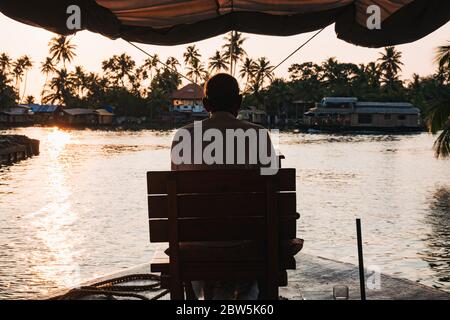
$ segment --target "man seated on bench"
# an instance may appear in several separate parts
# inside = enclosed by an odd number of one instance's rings
[[[259,160],[259,141],[263,139],[267,141],[265,149],[271,156],[276,158],[275,152],[266,129],[260,126],[244,121],[238,120],[237,116],[241,106],[242,98],[237,80],[228,74],[218,74],[209,79],[204,88],[205,97],[203,101],[205,109],[210,113],[210,117],[203,121],[188,125],[180,129],[175,136],[172,146],[172,170],[203,170],[226,169],[247,169],[260,168],[268,163],[262,164]],[[259,291],[256,280],[247,282],[229,281],[221,281],[210,283],[202,281],[196,281],[191,284],[198,299],[207,298],[225,300],[239,299],[244,300],[257,300]],[[220,147],[211,155],[213,159],[209,159],[203,153],[211,142],[222,143],[222,151],[217,151]],[[206,138],[209,129],[217,129],[222,135],[221,139]],[[248,135],[242,140],[246,143],[233,143],[233,151],[225,147],[234,141],[243,133]],[[219,250],[221,246],[230,245],[230,243],[214,243],[207,245]],[[184,143],[188,142],[189,150],[179,147]],[[233,129],[236,135],[230,135],[230,129]],[[199,139],[199,133],[203,138]]]

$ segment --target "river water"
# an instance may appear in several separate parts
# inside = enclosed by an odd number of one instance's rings
[[[154,247],[149,244],[146,195],[146,172],[152,170],[169,170],[169,147],[173,132],[142,131],[134,132],[122,132],[62,130],[55,128],[24,128],[0,132],[7,134],[22,134],[41,140],[41,154],[13,166],[0,168],[0,298],[32,298],[41,297],[56,289],[78,285],[81,281],[150,261]],[[365,263],[386,273],[450,291],[450,161],[434,159],[431,147],[435,138],[425,133],[410,135],[335,135],[282,133],[280,137],[279,149],[287,157],[282,166],[297,168],[298,210],[302,215],[298,229],[300,237],[305,239],[304,252],[356,264],[355,218],[362,217]]]

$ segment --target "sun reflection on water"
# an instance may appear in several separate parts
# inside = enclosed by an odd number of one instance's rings
[[[49,154],[52,159],[55,159],[62,153],[66,146],[71,140],[71,135],[67,132],[61,130],[57,127],[55,127],[51,129],[51,130],[45,138],[45,143],[49,144],[48,145]]]
[[[79,282],[79,262],[76,261],[76,256],[80,254],[76,249],[77,240],[73,238],[71,227],[76,224],[78,217],[76,213],[72,208],[71,197],[72,193],[68,185],[67,169],[63,155],[72,139],[71,134],[54,127],[43,139],[48,157],[48,162],[45,167],[45,174],[48,193],[47,192],[48,202],[39,209],[31,212],[29,216],[34,234],[31,236],[43,245],[38,257],[35,253],[27,257],[31,266],[30,270],[36,277],[52,283],[57,287],[70,287]]]

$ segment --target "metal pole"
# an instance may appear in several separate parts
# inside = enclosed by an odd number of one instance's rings
[[[363,258],[363,247],[362,240],[361,223],[361,219],[356,219],[357,234],[358,252],[359,268],[360,286],[361,300],[366,300],[365,281],[364,263]]]

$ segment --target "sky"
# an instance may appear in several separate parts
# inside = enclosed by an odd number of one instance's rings
[[[55,34],[17,22],[5,16],[0,13],[0,53],[6,52],[14,59],[26,54],[30,56],[34,64],[34,68],[29,72],[28,76],[26,96],[33,95],[38,99],[46,77],[40,73],[40,65],[48,55],[48,43]],[[276,72],[277,77],[288,77],[288,68],[293,63],[300,63],[308,61],[319,63],[330,57],[336,57],[340,62],[366,63],[377,59],[382,49],[375,49],[356,46],[337,39],[332,24],[305,47],[282,65]],[[121,39],[112,40],[100,35],[85,31],[76,34],[71,40],[77,47],[76,52],[77,56],[69,69],[79,64],[89,71],[101,72],[101,62],[115,54],[128,53],[139,65],[145,60],[146,56]],[[408,79],[415,73],[424,76],[431,74],[435,71],[436,67],[433,63],[435,48],[440,45],[446,44],[450,37],[450,21],[433,33],[413,43],[396,46],[403,54],[403,64],[402,79]],[[244,34],[245,39],[244,48],[251,58],[267,57],[272,65],[276,65],[310,37],[314,33],[308,33],[289,37],[280,37]],[[178,46],[159,46],[138,44],[151,55],[157,53],[163,62],[169,56],[174,56],[181,62],[187,44]],[[195,43],[200,50],[204,62],[211,56],[224,44],[224,35],[215,37]]]

